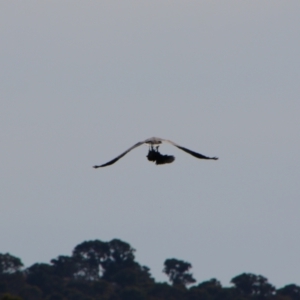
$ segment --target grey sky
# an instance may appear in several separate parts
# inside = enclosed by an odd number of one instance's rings
[[[198,282],[215,277],[227,286],[232,277],[246,271],[264,275],[278,288],[289,283],[299,284],[300,175],[299,102],[300,88],[300,1],[159,1],[0,1],[0,82],[1,169],[0,252],[8,252],[21,258],[27,267],[34,262],[47,262],[61,254],[70,255],[73,248],[84,240],[99,239],[105,241],[118,238],[130,243],[136,250],[137,262],[149,266],[156,280],[164,281],[168,278],[161,272],[165,258],[175,257],[192,263],[194,276]],[[153,136],[166,138],[208,156],[219,156],[219,161],[200,161],[169,145],[162,145],[160,153],[173,155],[177,158],[172,165],[156,166],[146,160],[147,146],[140,146],[111,167],[95,170],[91,166],[107,162],[137,142]]]

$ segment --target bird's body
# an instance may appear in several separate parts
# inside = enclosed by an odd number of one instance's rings
[[[148,160],[151,161],[156,162],[157,165],[169,163],[171,163],[175,160],[174,156],[160,154],[158,151],[159,146],[164,142],[167,142],[193,156],[200,159],[205,159],[216,160],[219,158],[215,157],[208,157],[201,154],[188,149],[177,144],[169,140],[163,139],[157,137],[153,137],[137,143],[118,156],[112,160],[104,164],[100,165],[95,165],[94,168],[104,167],[113,164],[128,153],[129,152],[135,148],[143,144],[147,144],[150,146],[148,155],[147,156]],[[154,148],[155,146],[156,150]]]
[[[172,163],[175,159],[175,157],[173,156],[167,155],[163,155],[158,152],[158,149],[154,150],[152,145],[150,148],[147,156],[148,160],[154,162],[158,165],[160,165],[168,163]]]
[[[144,142],[145,143],[153,146],[155,145],[159,145],[164,141],[168,141],[166,140],[155,137],[151,137],[153,138],[146,139]]]

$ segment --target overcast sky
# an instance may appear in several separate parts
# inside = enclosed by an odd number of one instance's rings
[[[299,258],[300,202],[300,116],[300,1],[180,1],[174,0],[126,1],[0,1],[0,89],[1,167],[0,252],[14,255],[21,258],[26,267],[36,262],[48,262],[59,255],[70,255],[74,247],[83,241],[99,239],[105,242],[117,237],[137,249],[136,258],[140,264],[148,266],[157,281],[166,281],[167,277],[162,272],[164,260],[172,257],[190,262],[194,276],[200,282],[215,277],[226,287],[233,277],[245,272],[263,275],[278,288],[290,283],[300,284]],[[105,163],[135,143],[153,136],[166,138],[205,155],[220,157],[218,161],[199,160],[170,145],[160,146],[161,154],[176,155],[174,164],[157,166],[146,160],[148,148],[144,145],[132,151],[114,165],[101,169],[93,169],[92,165]]]

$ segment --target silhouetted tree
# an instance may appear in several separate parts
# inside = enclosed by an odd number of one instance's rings
[[[55,292],[58,292],[62,290],[64,285],[63,278],[60,277],[55,274],[55,270],[54,267],[48,264],[42,263],[36,263],[30,267],[25,270],[26,277],[27,281],[27,283],[31,285],[36,286],[41,290],[42,290],[44,295],[49,295]]]
[[[104,278],[108,279],[115,275],[118,272],[127,267],[131,267],[133,265],[134,261],[134,254],[133,254],[135,250],[127,243],[120,240],[114,239],[108,243],[109,247],[109,254],[106,261],[103,264],[103,268],[105,269]]]
[[[188,272],[192,266],[190,263],[179,260],[172,258],[174,259],[169,259],[165,260],[163,272],[167,274],[169,278],[173,285],[181,285],[185,286],[192,283],[196,282],[191,273]]]
[[[76,246],[73,252],[73,258],[78,265],[78,269],[75,275],[76,277],[85,279],[86,280],[98,280],[103,273],[103,269],[102,265],[105,263],[108,258],[109,254],[109,244],[98,240],[93,241],[86,241]]]
[[[23,266],[23,264],[20,259],[9,254],[10,253],[2,254],[0,252],[0,275],[3,274],[11,274],[21,270],[21,269]]]
[[[141,265],[134,261],[135,257],[134,254],[135,250],[129,244],[118,239],[114,239],[108,243],[109,247],[109,254],[106,261],[103,262],[102,265],[104,269],[103,279],[116,283],[124,287],[127,286],[134,286],[148,285],[154,282],[150,275],[148,267]]]
[[[44,263],[36,263],[26,269],[25,273],[27,277],[27,282],[32,285],[39,286],[43,286],[45,282],[49,281],[51,276],[53,276],[53,268],[51,265]]]
[[[221,283],[217,280],[217,279],[213,278],[211,279],[203,282],[197,285],[190,288],[189,299],[196,299],[198,296],[198,299],[204,299],[202,300],[214,298],[219,294],[222,289]]]
[[[134,254],[135,250],[129,244],[118,239],[114,239],[109,242],[103,242],[98,240],[90,241],[86,241],[76,246],[73,252],[72,258],[60,257],[56,260],[52,260],[52,263],[63,273],[67,270],[66,274],[71,274],[75,270],[74,278],[91,281],[97,281],[101,279],[116,283],[122,286],[148,284],[153,282],[149,273],[149,268],[140,265],[134,261]]]
[[[214,278],[211,279],[198,284],[197,288],[205,289],[209,291],[212,291],[211,295],[216,289],[218,290],[222,288],[221,282]]]
[[[266,278],[260,275],[257,275],[248,273],[244,273],[242,274],[237,276],[232,279],[231,281],[242,295],[251,296],[260,296],[257,298],[261,298],[261,299],[269,297],[275,294],[275,287],[270,284]]]
[[[134,258],[134,253],[136,250],[131,247],[130,244],[125,242],[118,239],[113,239],[108,243],[109,247],[110,258],[117,263],[122,263],[128,261],[133,261],[135,257]]]
[[[97,240],[84,242],[76,246],[71,256],[60,256],[51,260],[51,264],[41,263],[36,263],[22,271],[22,264],[21,260],[8,254],[0,254],[0,300],[129,300],[240,300],[300,300],[300,286],[289,284],[276,291],[274,286],[270,284],[264,276],[247,273],[240,274],[232,279],[233,287],[222,287],[220,282],[214,278],[189,288],[185,287],[195,281],[190,270],[192,266],[190,263],[172,258],[165,260],[163,272],[167,274],[172,284],[155,282],[151,276],[149,268],[136,262],[134,254],[135,250],[127,243],[118,239],[114,239],[108,243]]]
[[[0,295],[4,293],[7,293],[7,295],[12,294],[18,294],[25,284],[25,279],[22,272],[21,271],[23,264],[19,258],[13,256],[8,253],[4,254],[0,254]]]
[[[78,273],[79,269],[79,265],[76,259],[76,258],[68,256],[58,256],[58,258],[56,259],[52,259],[51,262],[53,266],[53,271],[55,275],[65,278],[73,278],[76,273]]]
[[[287,285],[282,288],[277,290],[277,295],[287,296],[290,297],[291,300],[299,300],[300,298],[300,286],[293,284],[289,284],[291,285]]]
[[[106,258],[107,259],[102,262],[102,267],[103,267],[105,271],[103,277],[107,279],[109,278],[121,270],[125,268],[132,267],[134,264],[134,255],[135,249],[132,248],[129,244],[118,239],[113,239],[112,241],[108,242],[108,254]]]

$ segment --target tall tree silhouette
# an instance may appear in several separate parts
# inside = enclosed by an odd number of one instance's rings
[[[191,273],[189,273],[190,268],[193,266],[189,263],[181,260],[174,259],[173,257],[173,259],[169,259],[165,260],[163,272],[167,274],[169,278],[173,285],[181,285],[185,286],[189,284],[196,282]]]
[[[104,272],[103,265],[109,256],[109,247],[108,243],[97,240],[92,241],[86,241],[76,246],[74,250],[72,256],[74,260],[78,264],[78,268],[77,272],[74,276],[88,280],[98,280],[103,273]]]

